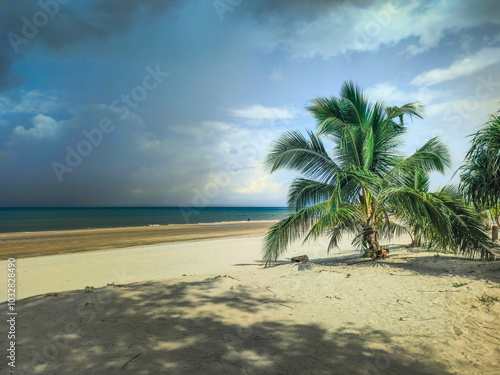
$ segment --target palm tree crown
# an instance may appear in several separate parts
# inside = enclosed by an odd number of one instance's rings
[[[491,115],[489,120],[474,136],[471,142],[471,147],[466,156],[465,163],[461,168],[461,180],[460,187],[465,196],[478,208],[483,208],[490,209],[493,217],[498,225],[500,225],[499,215],[500,191],[500,116],[496,115]]]
[[[451,163],[448,149],[437,137],[431,139],[412,155],[406,158],[397,150],[401,143],[401,136],[406,132],[405,117],[422,117],[422,109],[418,103],[411,103],[398,107],[390,107],[381,102],[372,103],[353,82],[345,82],[338,98],[315,98],[307,109],[316,120],[316,132],[308,131],[306,136],[296,130],[287,132],[273,142],[265,163],[269,172],[285,169],[298,171],[303,175],[294,180],[289,189],[288,204],[296,210],[292,215],[272,226],[266,237],[263,252],[266,265],[275,261],[291,242],[301,237],[309,240],[325,234],[330,237],[329,250],[337,245],[343,234],[350,233],[355,234],[355,242],[360,246],[364,246],[373,258],[384,257],[388,252],[379,245],[379,237],[385,237],[413,228],[421,238],[447,248],[458,248],[462,251],[487,255],[485,248],[488,239],[481,229],[474,213],[457,198],[458,194],[450,188],[443,189],[437,193],[428,193],[428,173],[434,171],[443,172]],[[328,153],[322,139],[327,139],[334,142],[333,150]]]

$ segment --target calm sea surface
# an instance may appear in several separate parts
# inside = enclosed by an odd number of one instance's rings
[[[257,220],[276,220],[284,218],[290,213],[288,208],[251,207],[247,208],[238,207],[226,208],[178,208],[173,208],[0,208],[0,233],[79,229],[117,227],[199,223]]]

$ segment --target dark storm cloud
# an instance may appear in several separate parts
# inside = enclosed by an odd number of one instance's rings
[[[80,3],[52,0],[42,0],[40,1],[0,1],[0,92],[19,86],[23,81],[22,77],[9,75],[12,67],[18,59],[22,59],[36,44],[42,44],[53,50],[61,50],[82,42],[99,41],[104,41],[115,35],[122,35],[137,25],[147,23],[152,19],[163,15],[175,6],[178,1],[147,0],[143,1],[127,0],[94,0]]]
[[[8,38],[7,35],[12,18],[8,11],[8,2],[4,1],[0,1],[0,73],[0,92],[19,85],[22,83],[22,79],[19,77],[8,76],[15,59],[15,55]]]
[[[9,75],[12,66],[14,62],[14,59],[6,54],[3,54],[0,52],[0,92],[19,86],[23,83],[22,77],[18,76],[13,76]],[[0,51],[5,51],[10,47],[8,43],[4,43],[0,42]]]
[[[31,21],[36,13],[42,11],[49,15],[49,20],[46,25],[40,27],[39,34],[33,37],[53,49],[59,49],[77,43],[96,39],[100,40],[108,38],[114,34],[126,32],[136,24],[142,22],[147,22],[151,18],[161,16],[175,5],[178,1],[148,0],[144,1],[126,0],[97,0],[80,3],[59,4],[56,0],[49,0],[38,2],[17,2],[15,6],[8,7],[9,31],[18,30],[17,34],[23,37],[22,28],[24,24],[23,17]],[[45,8],[40,4],[52,4],[52,7]]]
[[[161,16],[171,8],[178,1],[172,1],[150,0],[146,1],[124,0],[100,0],[87,3],[87,9],[83,12],[77,9],[68,9],[62,17],[58,17],[55,22],[47,27],[47,32],[41,35],[42,42],[51,48],[56,49],[60,49],[79,42],[97,39],[100,40],[108,38],[113,35],[123,33],[134,27],[136,24],[148,22],[152,18]]]
[[[270,0],[272,1],[259,2],[259,1],[246,4],[259,19],[264,20],[278,17],[279,18],[286,18],[292,21],[300,19],[305,19],[314,18],[323,11],[334,9],[345,4],[349,4],[360,8],[374,3],[372,0],[298,0],[294,1],[284,0]]]

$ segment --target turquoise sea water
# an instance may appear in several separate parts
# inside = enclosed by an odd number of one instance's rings
[[[133,208],[0,208],[0,233],[79,229],[116,227],[203,223],[256,220],[277,220],[286,217],[290,212],[288,208],[252,207],[241,207],[173,208],[143,208],[135,207]]]

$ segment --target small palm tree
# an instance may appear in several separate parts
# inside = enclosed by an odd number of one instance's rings
[[[397,149],[401,144],[401,137],[406,130],[404,117],[423,117],[419,103],[411,103],[398,107],[385,106],[383,102],[371,103],[353,82],[345,82],[339,98],[315,98],[307,109],[317,121],[317,133],[308,131],[306,136],[297,131],[289,131],[274,141],[265,162],[268,171],[272,172],[282,169],[288,169],[300,172],[302,176],[294,180],[289,190],[288,204],[296,210],[293,214],[271,227],[265,239],[263,257],[266,265],[275,262],[278,256],[285,251],[289,244],[299,238],[304,237],[304,241],[326,235],[330,238],[328,250],[336,247],[343,234],[350,233],[355,235],[354,243],[365,249],[373,259],[385,257],[388,252],[380,246],[380,238],[411,230],[419,239],[447,248],[452,248],[470,254],[480,254],[488,258],[488,238],[482,230],[477,216],[449,186],[436,193],[428,193],[428,173],[434,171],[444,173],[445,168],[450,166],[450,155],[445,145],[437,138],[432,138],[412,155],[405,158]],[[327,152],[323,137],[334,142],[332,153]]]
[[[466,198],[474,204],[476,208],[480,210],[484,209],[489,210],[492,218],[496,224],[500,226],[500,128],[500,116],[496,115],[491,115],[489,120],[474,136],[471,142],[471,147],[465,158],[465,163],[461,168],[462,172],[460,176],[461,180],[460,187]]]

